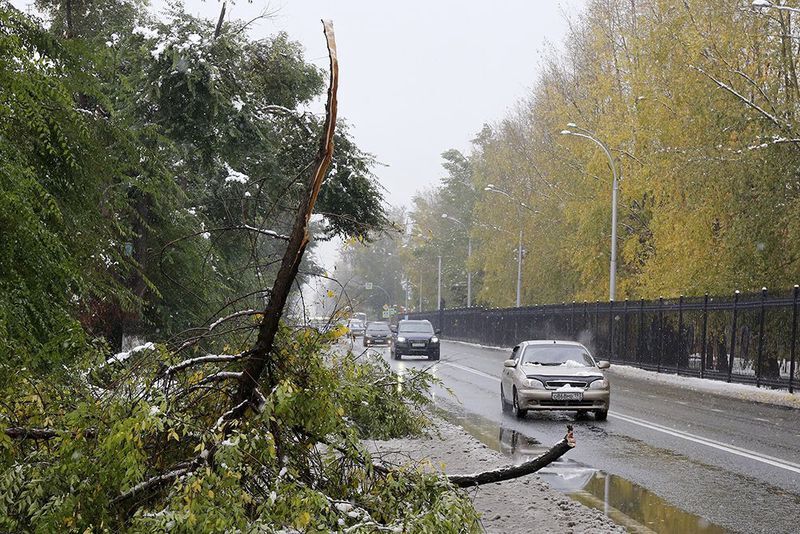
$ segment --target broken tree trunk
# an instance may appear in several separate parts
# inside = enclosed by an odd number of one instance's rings
[[[568,432],[564,438],[543,454],[532,460],[516,466],[508,466],[490,471],[467,475],[451,475],[447,478],[453,485],[464,488],[508,480],[531,474],[545,467],[562,456],[575,446],[572,425],[567,425]]]
[[[323,21],[324,28],[330,60],[330,81],[323,132],[316,157],[295,220],[282,261],[271,291],[269,301],[259,326],[257,339],[253,348],[247,352],[240,385],[233,403],[234,409],[230,419],[240,417],[244,412],[248,404],[254,400],[258,384],[266,367],[269,380],[272,374],[270,359],[274,341],[286,302],[295,280],[305,250],[309,240],[308,226],[320,189],[333,155],[333,140],[337,112],[338,62],[332,21]],[[270,379],[269,389],[274,385]]]

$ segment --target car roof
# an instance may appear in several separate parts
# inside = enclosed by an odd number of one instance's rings
[[[557,340],[554,339],[550,340],[529,340],[523,341],[518,344],[519,346],[538,345],[552,345],[569,346],[573,346],[582,348],[587,349],[584,345],[578,342],[571,341],[565,340]]]
[[[410,324],[419,323],[426,323],[430,324],[430,320],[417,320],[403,319],[405,320],[400,320],[399,323],[406,323]]]

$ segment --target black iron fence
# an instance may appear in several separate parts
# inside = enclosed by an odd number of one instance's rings
[[[728,297],[703,297],[615,302],[577,302],[515,308],[463,308],[410,314],[410,318],[429,319],[445,338],[496,346],[511,347],[520,341],[530,339],[568,339],[578,341],[589,347],[598,360],[605,359],[650,370],[770,387],[787,388],[792,393],[800,378],[797,355],[799,289],[796,285],[792,292],[770,295],[766,290],[753,294],[736,294]]]

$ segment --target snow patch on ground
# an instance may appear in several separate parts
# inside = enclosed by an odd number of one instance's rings
[[[662,373],[645,370],[630,366],[613,364],[608,372],[611,378],[615,375],[653,382],[736,399],[790,407],[795,408],[800,408],[800,397],[785,390],[771,390],[750,385],[731,383],[713,380],[682,376],[674,374]]]

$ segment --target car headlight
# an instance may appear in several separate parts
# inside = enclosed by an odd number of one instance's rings
[[[398,336],[396,339],[397,343],[404,343],[406,340],[406,338],[401,336]]]
[[[527,378],[524,382],[525,385],[530,388],[540,389],[544,389],[544,384],[540,380],[533,378]]]
[[[431,343],[434,344],[439,343],[439,341],[438,337],[433,336],[430,340]]]
[[[589,388],[590,389],[608,389],[610,385],[608,379],[604,378],[602,379],[596,380],[590,383]]]

